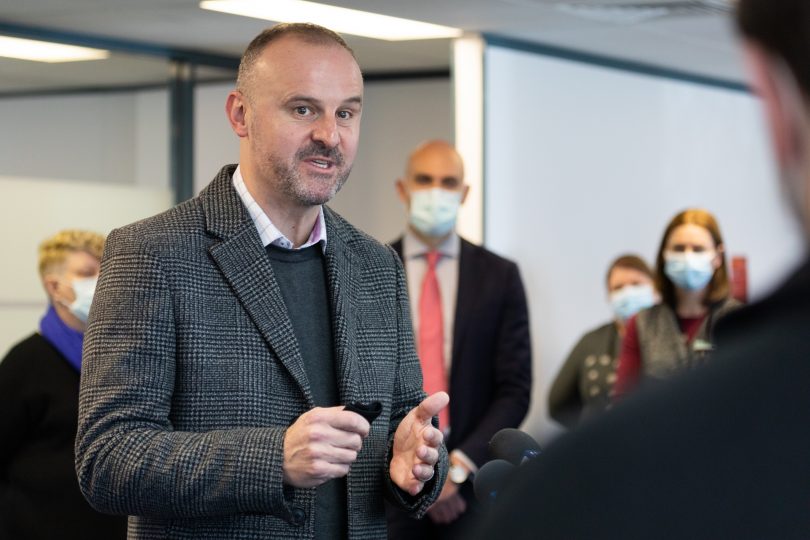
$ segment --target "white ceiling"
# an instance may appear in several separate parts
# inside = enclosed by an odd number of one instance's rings
[[[624,24],[586,19],[562,11],[556,6],[563,0],[328,0],[332,4],[458,27],[471,32],[481,32],[685,72],[740,83],[743,79],[741,62],[734,44],[734,34],[728,16],[718,13],[672,16],[634,24]],[[238,57],[250,39],[270,22],[201,10],[195,0],[0,0],[0,23],[55,30],[200,51]],[[110,60],[54,65],[0,59],[0,92],[116,84],[151,84],[165,81],[169,71],[163,60],[114,53]],[[389,42],[347,36],[365,72],[386,72],[448,69],[450,45],[448,40]],[[579,4],[602,5],[626,4],[629,0],[578,0]],[[673,0],[645,0],[645,4],[671,4]],[[208,70],[203,76],[222,76],[222,71]]]

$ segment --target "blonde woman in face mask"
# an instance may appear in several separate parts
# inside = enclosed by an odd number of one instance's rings
[[[571,429],[587,417],[603,412],[609,407],[612,388],[616,380],[616,368],[627,321],[639,311],[652,306],[660,300],[655,288],[653,273],[645,261],[636,255],[625,254],[616,258],[609,266],[606,277],[607,295],[613,316],[613,320],[585,334],[574,347],[556,377],[550,391],[548,401],[549,415],[563,425]]]
[[[706,361],[714,347],[712,334],[716,321],[742,304],[730,296],[729,279],[722,236],[717,222],[713,215],[703,209],[687,209],[674,217],[667,226],[656,259],[656,284],[663,300],[658,306],[642,311],[628,323],[620,358],[614,395],[620,397],[630,391],[644,379],[658,380],[670,377],[673,373],[698,366]]]
[[[92,509],[80,494],[74,467],[74,440],[77,427],[78,395],[83,336],[99,270],[105,238],[95,233],[76,230],[65,230],[44,241],[39,247],[39,274],[50,305],[40,322],[39,331],[15,345],[0,364],[0,492],[3,496],[0,506],[0,538],[121,538],[125,536],[126,518],[101,515]]]

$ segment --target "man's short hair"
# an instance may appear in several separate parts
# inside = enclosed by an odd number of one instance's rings
[[[294,36],[307,43],[319,45],[337,45],[347,50],[356,61],[355,53],[341,36],[335,32],[324,27],[309,23],[280,23],[263,31],[252,40],[243,54],[240,62],[236,84],[236,88],[245,95],[249,97],[250,80],[253,75],[253,69],[259,56],[269,44],[285,36]]]
[[[94,232],[79,230],[63,230],[41,242],[39,249],[39,272],[41,277],[63,264],[70,253],[83,251],[101,260],[105,241],[105,237]]]
[[[794,75],[805,97],[810,98],[810,36],[810,0],[739,0],[737,11],[737,23],[744,36],[758,43],[771,53],[783,59]]]

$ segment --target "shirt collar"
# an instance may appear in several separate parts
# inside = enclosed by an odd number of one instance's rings
[[[234,187],[252,219],[264,246],[272,245],[288,249],[293,249],[293,243],[277,228],[248,191],[241,173],[241,169],[238,165],[232,177]],[[320,206],[318,218],[306,242],[297,249],[303,249],[322,242],[321,248],[325,254],[327,238],[323,206]]]
[[[406,229],[403,239],[403,258],[406,260],[416,258],[425,257],[431,248],[419,239],[410,229]],[[451,234],[435,249],[441,254],[443,258],[458,258],[460,251],[460,238],[456,232],[452,230]]]

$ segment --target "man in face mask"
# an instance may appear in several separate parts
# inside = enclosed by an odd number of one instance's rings
[[[440,497],[422,521],[414,521],[392,508],[388,509],[390,538],[469,538],[469,525],[476,513],[470,478],[488,458],[487,444],[494,433],[504,428],[519,426],[527,411],[531,387],[531,352],[526,298],[517,265],[459,237],[455,230],[457,214],[468,193],[462,159],[448,142],[435,140],[422,143],[409,156],[404,177],[396,182],[397,193],[409,212],[406,233],[392,245],[405,263],[417,347],[426,392],[449,391],[451,398],[448,414],[440,415],[440,428],[445,432],[452,468]]]
[[[78,230],[64,230],[45,240],[39,247],[39,274],[50,305],[40,322],[39,330],[14,346],[0,364],[0,503],[0,538],[65,538],[108,539],[125,538],[127,518],[104,515],[94,511],[81,495],[74,470],[74,439],[77,428],[78,398],[84,332],[99,270],[99,264],[105,239],[96,233]]]
[[[810,260],[805,262],[779,289],[760,301],[730,314],[716,325],[717,353],[710,364],[656,389],[633,396],[599,421],[556,441],[501,493],[488,523],[479,529],[480,538],[530,539],[589,538],[777,539],[810,538],[810,393],[807,386],[810,381]],[[804,0],[738,0],[737,15],[756,92],[762,98],[785,191],[806,239],[810,240],[810,4]]]

